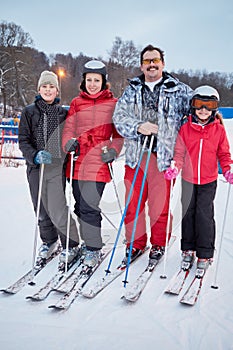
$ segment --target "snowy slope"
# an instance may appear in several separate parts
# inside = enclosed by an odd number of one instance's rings
[[[214,281],[216,264],[226,200],[229,185],[223,181],[223,176],[219,175],[217,194],[215,203],[217,234],[215,262],[208,272],[197,304],[193,308],[179,304],[179,297],[166,295],[163,292],[173,274],[177,271],[180,261],[179,241],[180,237],[180,188],[178,180],[175,187],[172,203],[174,214],[174,232],[178,237],[170,250],[165,271],[168,279],[160,279],[160,275],[164,272],[163,264],[158,266],[140,299],[134,304],[127,304],[121,297],[124,291],[122,280],[124,275],[120,277],[109,287],[92,300],[79,297],[67,312],[55,312],[48,309],[48,305],[55,302],[60,295],[53,293],[43,302],[32,302],[25,300],[26,296],[37,290],[39,286],[49,278],[56,269],[57,260],[50,264],[36,279],[36,287],[27,286],[15,296],[0,294],[0,348],[6,350],[88,350],[124,350],[129,349],[140,350],[144,348],[171,350],[233,350],[233,284],[232,273],[233,251],[233,188],[231,188],[230,201],[224,233],[217,280],[220,289],[215,290],[210,287]],[[27,185],[24,167],[14,168],[0,167],[0,201],[1,205],[0,218],[1,235],[0,258],[0,288],[6,287],[31,267],[33,241],[35,228],[35,220]],[[113,224],[118,225],[121,217],[112,184],[108,184],[102,203],[103,210]],[[123,159],[114,164],[117,186],[122,202],[124,197],[123,174]],[[103,219],[103,239],[113,244],[117,232],[111,224]],[[130,268],[128,282],[133,281],[146,264],[147,256],[145,256]],[[116,252],[113,267],[124,255],[123,234]],[[233,119],[224,121],[233,151]],[[103,275],[108,259],[95,275]]]

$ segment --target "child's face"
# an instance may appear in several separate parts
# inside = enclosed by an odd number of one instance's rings
[[[97,73],[87,73],[85,79],[85,83],[87,92],[91,95],[95,94],[101,91],[102,84],[103,80],[102,75]]]
[[[204,107],[203,107],[199,109],[195,109],[195,111],[196,115],[201,123],[205,123],[211,115],[212,113],[212,111],[210,111]]]
[[[57,97],[58,93],[58,91],[56,87],[52,84],[44,84],[46,85],[41,85],[39,89],[39,93],[43,99],[43,100],[49,104],[53,103],[54,99]]]

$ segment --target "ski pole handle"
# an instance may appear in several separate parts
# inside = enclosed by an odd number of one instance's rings
[[[173,160],[171,162],[171,169],[174,169],[175,167],[176,162]]]
[[[103,153],[107,153],[108,151],[108,147],[107,146],[103,146],[102,149]]]

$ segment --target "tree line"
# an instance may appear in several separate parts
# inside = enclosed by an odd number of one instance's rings
[[[140,50],[135,45],[133,41],[124,41],[121,37],[116,37],[108,53],[108,60],[104,60],[100,57],[89,57],[80,52],[78,56],[74,57],[71,53],[65,54],[60,53],[52,54],[48,56],[34,48],[34,43],[29,33],[25,33],[21,26],[3,21],[0,24],[0,101],[3,105],[3,114],[6,115],[7,111],[6,105],[11,106],[16,110],[20,109],[30,103],[32,103],[37,92],[36,88],[40,73],[44,70],[51,70],[58,74],[61,91],[61,103],[65,105],[69,105],[71,101],[78,93],[82,75],[82,70],[85,63],[93,58],[101,60],[106,64],[108,75],[108,79],[111,84],[111,89],[116,97],[119,97],[128,83],[127,79],[140,74],[139,63]],[[194,89],[198,86],[206,84],[211,85],[218,89],[221,97],[221,107],[233,106],[233,73],[223,73],[217,72],[207,73],[207,71],[191,71],[179,70],[178,72],[169,72]]]

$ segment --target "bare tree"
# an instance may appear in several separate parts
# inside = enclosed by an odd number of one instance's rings
[[[113,46],[109,54],[111,61],[122,66],[126,68],[134,67],[138,65],[139,57],[139,53],[132,40],[128,41],[123,41],[120,37],[116,37],[114,43],[113,41]]]
[[[25,90],[22,86],[22,75],[24,75],[24,70],[27,61],[27,57],[24,50],[34,44],[29,34],[24,32],[21,27],[13,23],[8,23],[4,21],[0,23],[0,59],[1,81],[1,92],[3,99],[4,109],[4,113],[6,113],[6,104],[9,103],[19,105],[25,105],[27,101],[25,94]]]
[[[15,47],[33,46],[33,41],[31,38],[29,33],[25,33],[21,27],[12,22],[10,23],[6,23],[8,22],[4,21],[0,23],[0,46],[8,47],[17,46]]]
[[[109,53],[109,60],[108,65],[110,74],[113,78],[114,82],[114,92],[117,97],[121,95],[127,83],[127,78],[131,78],[134,73],[137,66],[139,66],[139,50],[135,46],[132,40],[128,41],[123,41],[120,37],[116,37],[113,43],[112,49]]]

